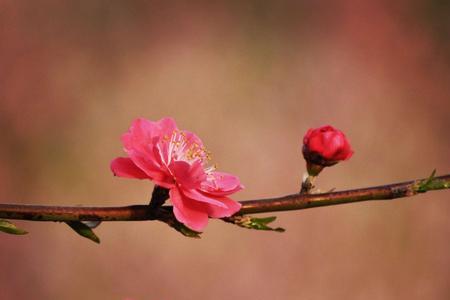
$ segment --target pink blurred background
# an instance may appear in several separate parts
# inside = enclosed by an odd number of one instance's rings
[[[114,178],[109,169],[110,159],[123,154],[119,138],[134,118],[141,116],[155,120],[167,115],[175,118],[181,128],[190,129],[200,135],[222,170],[238,174],[247,188],[234,198],[242,200],[296,193],[304,167],[299,142],[307,128],[329,123],[346,132],[356,152],[351,160],[324,171],[317,183],[321,189],[348,189],[420,178],[429,175],[435,167],[441,175],[450,171],[450,81],[449,6],[446,1],[317,1],[205,1],[196,3],[155,1],[5,1],[0,1],[0,203],[83,205],[122,205],[147,203],[152,189],[151,182]],[[277,225],[288,229],[284,234],[244,230],[218,221],[211,221],[201,240],[186,239],[165,225],[155,222],[104,223],[96,230],[102,241],[99,246],[72,233],[66,224],[16,221],[31,234],[25,236],[0,235],[0,299],[253,299],[450,299],[450,207],[448,191],[440,191],[392,202],[371,202],[277,214]]]

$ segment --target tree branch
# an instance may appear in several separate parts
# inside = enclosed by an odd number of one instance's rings
[[[419,193],[430,191],[450,188],[450,174],[438,177],[433,174],[428,178],[389,185],[319,194],[294,194],[276,198],[241,201],[242,208],[236,215],[295,210],[373,200],[387,200],[413,196]],[[23,205],[15,204],[0,204],[0,218],[36,221],[59,221],[63,222],[74,221],[132,221],[155,220],[163,221],[173,227],[178,226],[173,216],[171,205],[151,208],[147,205],[137,205],[118,207],[83,207]]]

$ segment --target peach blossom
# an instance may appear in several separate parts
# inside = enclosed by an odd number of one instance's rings
[[[227,197],[243,188],[237,176],[226,173],[216,171],[214,167],[208,167],[209,153],[198,136],[188,131],[178,129],[174,120],[170,118],[164,118],[155,122],[140,118],[134,121],[128,131],[122,137],[124,149],[128,156],[114,159],[111,163],[111,170],[117,176],[130,178],[149,179],[159,186],[169,190],[170,199],[174,207],[174,214],[177,220],[194,230],[201,231],[206,227],[209,217],[218,218],[230,216],[240,210],[241,204]]]

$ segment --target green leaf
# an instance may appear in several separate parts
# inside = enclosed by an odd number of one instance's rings
[[[6,220],[0,219],[0,231],[10,234],[21,235],[27,234],[28,232],[22,229],[17,227],[12,223]]]
[[[197,239],[201,238],[200,234],[202,233],[200,232],[198,232],[191,229],[185,226],[184,224],[180,223],[173,227],[182,234],[187,237],[193,238],[197,238]]]
[[[86,238],[96,243],[100,243],[100,240],[90,227],[83,223],[79,221],[70,221],[65,223],[71,227],[71,228],[81,236]]]
[[[276,220],[276,217],[274,216],[263,218],[257,218],[249,216],[236,216],[238,217],[233,217],[233,222],[237,225],[244,228],[251,229],[260,230],[273,231],[280,232],[284,232],[285,230],[284,228],[278,227],[274,228],[268,225]]]
[[[430,190],[438,188],[441,185],[443,185],[443,187],[446,187],[446,184],[444,184],[440,181],[435,179],[436,169],[434,169],[432,173],[427,179],[419,181],[415,186],[414,189],[419,193],[424,193]]]

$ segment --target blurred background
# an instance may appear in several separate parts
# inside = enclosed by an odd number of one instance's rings
[[[155,120],[165,116],[175,117],[180,127],[197,133],[207,145],[220,169],[239,175],[246,188],[234,197],[240,200],[286,195],[298,191],[304,166],[299,144],[307,128],[330,124],[346,132],[356,153],[351,160],[323,171],[317,183],[322,190],[364,187],[426,177],[436,167],[439,175],[450,172],[450,86],[449,1],[271,1],[204,1],[200,2],[162,1],[18,1],[0,0],[0,203],[71,205],[123,205],[147,203],[153,187],[150,182],[112,177],[108,162],[124,153],[119,138],[137,116]],[[78,236],[62,223],[15,222],[31,233],[22,237],[0,234],[0,299],[9,299],[275,299],[450,299],[450,207],[448,190],[390,202],[373,202],[280,213],[276,225],[287,228],[285,234],[244,230],[219,221],[211,221],[201,240],[188,239],[158,222],[103,223],[96,231],[102,240],[100,246]]]

